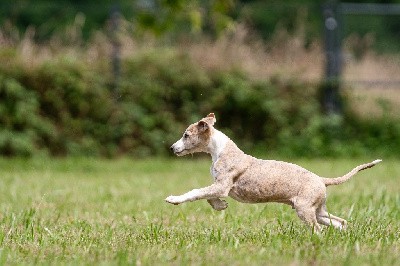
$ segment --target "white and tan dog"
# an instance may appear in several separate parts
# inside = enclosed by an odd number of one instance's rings
[[[176,205],[185,202],[206,199],[215,210],[222,210],[227,208],[227,203],[220,199],[228,196],[240,202],[247,203],[253,203],[276,202],[288,204],[295,209],[299,218],[318,232],[321,231],[320,224],[342,229],[346,227],[347,221],[327,212],[326,203],[326,187],[330,185],[338,185],[348,180],[359,171],[372,167],[382,160],[376,160],[370,163],[360,165],[342,177],[334,178],[327,178],[321,177],[297,165],[281,161],[258,159],[246,154],[237,147],[235,143],[224,134],[213,127],[216,120],[212,112],[206,117],[188,127],[180,140],[171,146],[172,151],[179,156],[197,152],[205,152],[211,154],[212,160],[211,173],[214,179],[214,183],[207,187],[192,190],[180,196],[170,196],[165,199],[168,203]]]

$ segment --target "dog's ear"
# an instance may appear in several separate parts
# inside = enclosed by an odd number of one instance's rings
[[[209,125],[206,121],[205,122],[203,118],[202,120],[200,120],[197,124],[197,125],[199,132],[204,132],[209,129]]]
[[[216,120],[214,113],[211,113],[207,115],[208,116],[204,118],[200,121],[205,121],[207,123],[211,126],[213,126],[215,124]]]

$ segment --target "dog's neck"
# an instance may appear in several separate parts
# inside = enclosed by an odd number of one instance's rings
[[[211,136],[210,141],[207,148],[208,148],[208,152],[211,154],[213,163],[215,163],[218,159],[222,152],[226,146],[226,145],[230,139],[225,134],[218,130],[214,128],[212,133]]]

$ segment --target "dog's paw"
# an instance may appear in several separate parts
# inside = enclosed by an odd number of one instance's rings
[[[222,200],[217,204],[216,204],[213,206],[215,210],[220,211],[221,211],[227,208],[228,207],[228,203],[224,200]]]
[[[208,201],[212,207],[214,209],[218,211],[221,211],[227,208],[228,207],[228,203],[224,200],[216,199],[211,199],[213,200],[208,200]]]
[[[165,201],[172,204],[177,205],[183,202],[181,201],[179,196],[170,196],[166,198]]]

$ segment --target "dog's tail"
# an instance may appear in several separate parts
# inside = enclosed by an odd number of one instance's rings
[[[340,177],[334,178],[323,178],[323,182],[324,182],[326,186],[335,185],[337,185],[345,182],[351,178],[354,175],[360,171],[370,168],[381,162],[383,160],[378,159],[372,162],[360,165],[356,167],[348,173],[345,175]]]

